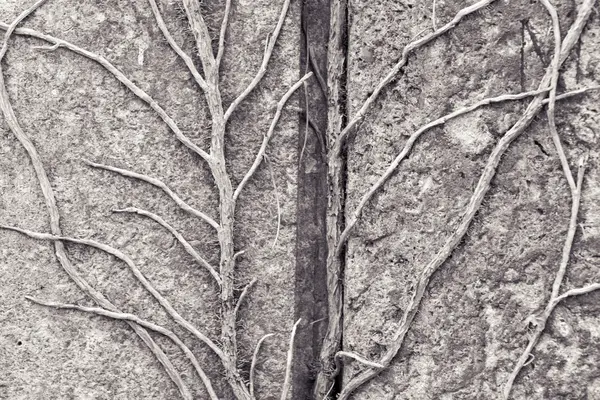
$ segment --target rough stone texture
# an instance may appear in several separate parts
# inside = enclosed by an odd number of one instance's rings
[[[403,347],[390,368],[354,395],[353,399],[499,399],[500,389],[527,342],[527,317],[543,310],[549,296],[567,229],[570,210],[570,197],[543,113],[505,154],[482,208],[463,242],[435,275]],[[456,226],[494,144],[524,110],[525,100],[483,108],[424,134],[397,172],[367,207],[348,247],[345,277],[344,348],[375,360],[384,352],[412,292],[419,272],[428,263]],[[403,73],[381,96],[349,146],[347,216],[403,146],[408,136],[420,126],[462,106],[487,97],[535,89],[553,52],[550,19],[538,1],[503,1],[468,18],[455,29],[412,55]],[[599,293],[572,299],[557,308],[535,352],[535,360],[519,375],[513,393],[513,399],[599,399],[600,321],[597,314]],[[351,115],[398,59],[404,46],[422,30],[431,29],[431,1],[373,1],[351,0],[349,13],[348,98]],[[563,290],[600,280],[599,250],[600,228],[599,132],[598,91],[557,104],[557,125],[572,166],[583,152],[589,152],[579,227]],[[599,83],[600,17],[593,14],[581,42],[563,68],[559,92]],[[469,2],[437,1],[437,26],[441,26]],[[563,35],[576,13],[577,2],[559,2]],[[354,375],[361,367],[356,363],[345,369],[345,380]]]
[[[32,49],[40,42],[19,37],[13,39],[4,64],[8,91],[21,124],[38,149],[57,197],[63,232],[70,236],[94,239],[117,247],[132,257],[145,275],[180,313],[214,338],[219,336],[217,290],[210,277],[165,230],[144,217],[111,214],[111,209],[135,206],[156,212],[176,227],[210,262],[219,263],[216,237],[209,226],[180,211],[165,194],[150,185],[84,166],[82,158],[135,170],[162,179],[192,205],[217,218],[217,193],[205,163],[181,145],[154,112],[97,64],[63,49],[51,53]],[[25,301],[25,294],[43,299],[91,305],[90,300],[70,281],[53,255],[52,245],[2,231],[0,235],[0,343],[0,399],[175,399],[181,396],[148,349],[124,323],[75,312],[50,310]],[[256,342],[264,333],[275,333],[263,349],[257,374],[257,392],[261,399],[278,399],[285,366],[285,353],[294,314],[294,269],[297,157],[297,96],[280,122],[268,151],[281,201],[282,221],[278,242],[273,244],[277,227],[275,194],[268,168],[263,164],[240,198],[237,219],[237,248],[245,250],[236,279],[240,287],[256,277],[259,281],[242,309],[239,337],[242,368],[247,368]],[[192,140],[206,150],[209,143],[207,113],[204,100],[183,64],[169,47],[157,27],[146,0],[49,1],[23,24],[103,55],[160,103]],[[278,99],[299,78],[299,4],[293,2],[264,82],[240,107],[229,124],[228,147],[229,170],[237,183],[251,164],[270,123]],[[169,327],[178,332],[206,368],[223,399],[233,396],[222,382],[220,362],[201,345],[172,323],[153,298],[138,284],[124,264],[100,252],[80,246],[67,245],[68,255],[83,276],[120,308]],[[228,105],[253,77],[261,61],[265,39],[275,26],[282,1],[235,1],[222,71],[224,104]],[[48,231],[48,214],[33,170],[26,153],[2,120],[0,124],[0,222],[38,231]],[[181,8],[173,1],[161,1],[165,17],[178,42],[191,55],[194,44]],[[154,334],[199,399],[207,396],[188,362],[170,342]],[[7,0],[0,3],[0,21],[9,22],[31,1]],[[222,13],[222,2],[203,2],[211,31],[217,35]]]

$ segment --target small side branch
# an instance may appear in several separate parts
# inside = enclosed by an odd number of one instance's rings
[[[260,82],[266,73],[268,64],[271,58],[275,45],[277,41],[290,5],[290,0],[285,0],[276,26],[272,34],[268,37],[261,65],[260,65],[258,73],[242,93],[233,101],[224,114],[224,120],[228,121],[232,114],[239,105],[256,87]]]
[[[110,246],[93,240],[72,238],[31,231],[15,227],[0,225],[0,229],[4,229],[18,232],[35,239],[50,241],[64,241],[83,245],[98,249],[108,254],[112,255],[126,264],[140,283],[159,303],[175,321],[186,329],[209,347],[218,356],[222,359],[225,359],[223,352],[217,345],[186,320],[175,310],[167,299],[162,296],[145,277],[130,258],[121,251]]]
[[[268,338],[275,335],[271,333],[272,334],[267,334],[262,337],[258,342],[254,351],[251,366],[249,378],[249,385],[251,397],[254,398],[254,390],[255,386],[254,385],[255,379],[256,365],[258,360],[258,356],[263,342]]]
[[[72,304],[60,303],[41,300],[28,296],[24,297],[34,303],[40,305],[57,309],[76,310],[101,316],[107,317],[112,319],[133,322],[145,328],[158,333],[167,337],[175,343],[183,352],[193,365],[195,369],[206,388],[211,400],[218,400],[218,397],[214,391],[210,380],[203,370],[195,356],[187,346],[180,340],[178,336],[171,331],[161,326],[146,320],[144,320],[133,314],[128,313],[116,312],[96,307],[88,307]]]
[[[114,172],[127,177],[137,179],[148,183],[163,190],[180,208],[190,214],[202,219],[215,229],[219,231],[219,226],[215,220],[202,212],[192,207],[185,202],[164,183],[161,180],[128,170],[106,165],[92,162],[88,160],[83,160],[84,163],[91,167]]]
[[[100,65],[128,88],[133,94],[146,103],[155,111],[168,126],[180,142],[206,161],[210,163],[212,159],[209,154],[196,145],[185,135],[166,111],[149,95],[129,79],[123,73],[107,60],[103,57],[79,47],[69,42],[39,32],[31,29],[20,28],[15,30],[15,34],[37,38],[57,47],[62,47],[93,61]],[[6,30],[10,26],[0,22],[0,29]]]
[[[381,369],[386,368],[382,364],[376,363],[354,353],[343,351],[339,351],[335,357],[336,369],[332,375],[334,377],[338,375],[341,372],[343,364],[342,362],[343,358],[350,358],[355,360],[366,366],[377,369]]]
[[[314,73],[310,72],[305,75],[288,90],[277,104],[277,108],[269,129],[266,135],[264,136],[263,141],[254,162],[236,189],[233,195],[233,201],[236,201],[246,184],[256,171],[262,162],[268,145],[274,133],[275,128],[280,118],[285,105],[294,92],[300,88],[306,80],[310,78]]]
[[[176,43],[164,21],[157,4],[155,0],[148,0],[156,20],[157,24],[163,35],[171,47],[184,62],[190,72],[201,89],[206,92],[208,89],[207,83],[200,74],[193,62],[192,58],[182,50],[182,48]]]
[[[239,310],[244,301],[248,294],[251,288],[256,284],[257,280],[255,277],[252,281],[245,286],[237,301],[235,309],[235,315],[239,317]]]
[[[155,214],[145,210],[133,207],[129,207],[124,209],[116,209],[112,212],[119,213],[133,213],[147,217],[155,221],[169,231],[179,242],[184,248],[188,254],[192,256],[197,263],[205,268],[213,277],[219,286],[221,286],[221,277],[213,266],[201,256],[198,253],[182,235],[162,218]]]
[[[553,303],[553,307],[554,307],[564,300],[570,297],[580,296],[586,294],[587,294],[600,289],[600,283],[594,283],[583,287],[569,290],[564,293],[556,298]]]
[[[359,110],[342,131],[337,139],[336,150],[341,151],[342,146],[348,135],[364,117],[381,92],[396,76],[406,64],[411,53],[455,27],[463,18],[478,11],[494,2],[496,0],[481,0],[476,3],[459,11],[452,20],[440,28],[425,36],[408,44],[403,50],[401,58],[395,66],[391,70],[377,85],[363,104]]]
[[[8,42],[13,33],[19,24],[30,15],[34,12],[48,0],[39,0],[30,7],[22,12],[8,27],[6,30],[2,46],[0,49],[0,63],[5,55],[8,49]]]
[[[281,400],[287,400],[291,386],[291,375],[294,353],[294,342],[296,334],[297,329],[302,320],[303,319],[298,319],[294,325],[290,336],[289,347],[287,355],[287,359],[285,377],[281,396]]]
[[[231,9],[231,5],[232,1],[230,0],[226,0],[224,14],[220,30],[218,49],[216,59],[216,67],[218,72],[224,53],[226,36]]]

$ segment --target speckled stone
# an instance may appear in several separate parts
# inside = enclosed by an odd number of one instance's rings
[[[144,274],[181,314],[214,339],[219,339],[218,292],[213,280],[164,229],[149,220],[136,216],[110,213],[112,209],[133,206],[151,210],[170,222],[210,261],[218,264],[218,249],[215,234],[208,225],[182,212],[165,194],[150,185],[83,165],[83,158],[133,170],[162,179],[186,201],[217,219],[217,192],[206,164],[181,145],[149,106],[139,100],[100,66],[64,49],[50,52],[33,49],[42,42],[15,36],[3,64],[8,90],[18,119],[38,149],[56,195],[64,234],[80,238],[91,238],[111,245],[130,255]],[[72,311],[57,311],[34,305],[24,299],[26,295],[49,300],[92,305],[91,301],[70,281],[53,255],[53,245],[3,231],[0,235],[0,396],[1,400],[84,399],[178,399],[181,395],[143,342],[123,323]],[[236,249],[245,250],[235,282],[240,288],[255,277],[259,281],[241,310],[239,338],[241,368],[247,371],[255,344],[265,333],[276,333],[263,348],[257,373],[257,392],[260,399],[279,399],[294,305],[295,229],[298,118],[296,97],[289,102],[267,151],[277,185],[282,214],[281,230],[276,244],[277,216],[275,193],[268,168],[263,164],[240,198],[237,217]],[[58,1],[47,3],[22,25],[51,34],[103,55],[164,107],[190,139],[206,150],[209,144],[209,122],[204,99],[183,63],[169,47],[155,23],[148,3],[144,0]],[[270,123],[277,101],[299,77],[299,3],[292,3],[266,77],[232,117],[227,138],[228,168],[237,183],[251,164]],[[181,335],[209,374],[221,399],[233,397],[222,378],[223,370],[215,356],[172,322],[152,297],[138,284],[124,264],[98,251],[76,245],[67,245],[68,256],[81,274],[119,308],[169,327]],[[261,62],[266,37],[274,27],[284,2],[259,1],[234,3],[222,71],[223,101],[227,106],[252,79]],[[48,232],[47,210],[28,156],[0,117],[0,223]],[[160,1],[166,20],[176,39],[190,55],[194,45],[182,8],[172,1]],[[151,334],[171,358],[198,400],[207,396],[190,364],[167,339]],[[218,36],[223,2],[205,1],[203,5],[211,34]],[[31,1],[9,0],[0,3],[0,20],[8,23]]]
[[[434,276],[406,341],[391,366],[354,395],[355,400],[495,399],[528,339],[526,318],[542,311],[549,297],[567,229],[570,210],[570,194],[542,113],[504,156],[481,209],[462,243]],[[525,108],[525,100],[485,107],[424,134],[395,174],[369,204],[348,245],[345,276],[344,347],[375,361],[385,351],[412,294],[417,276],[455,229],[493,146]],[[538,1],[499,1],[465,20],[459,26],[413,54],[402,74],[381,95],[349,146],[346,215],[350,215],[361,197],[402,148],[409,135],[425,123],[483,98],[535,89],[553,52],[550,17]],[[570,300],[557,308],[535,352],[535,360],[523,370],[514,387],[513,399],[596,399],[600,392],[600,319],[598,315],[599,292]],[[352,115],[401,55],[402,48],[419,33],[431,29],[431,1],[349,1],[348,102]],[[563,290],[600,280],[600,205],[599,92],[593,92],[557,104],[557,126],[573,168],[581,153],[590,152],[577,234]],[[600,18],[593,12],[587,29],[563,69],[558,92],[599,84],[600,71]],[[436,1],[437,27],[449,21],[467,2]],[[564,33],[576,15],[576,2],[561,2],[558,7]],[[351,378],[361,367],[354,361],[345,371],[345,379]]]

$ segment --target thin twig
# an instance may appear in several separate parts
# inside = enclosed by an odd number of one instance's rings
[[[181,130],[176,123],[162,107],[149,95],[129,79],[123,73],[107,60],[103,57],[79,47],[67,41],[50,36],[31,29],[20,28],[15,30],[14,34],[32,37],[43,40],[56,46],[65,48],[73,52],[98,63],[100,65],[128,88],[132,93],[150,106],[161,118],[168,126],[180,142],[205,160],[210,163],[211,159],[210,155],[192,142]],[[4,30],[8,29],[8,25],[0,22],[0,29]]]
[[[310,72],[305,75],[288,90],[277,104],[277,108],[268,131],[266,135],[264,136],[263,141],[254,162],[237,187],[233,195],[233,201],[236,201],[244,187],[260,165],[263,159],[267,146],[273,135],[276,126],[281,116],[284,106],[297,89],[301,87],[305,81],[311,77],[314,73]]]
[[[300,317],[293,326],[292,331],[290,337],[289,346],[287,354],[287,359],[285,377],[282,390],[281,396],[281,400],[287,400],[289,392],[291,385],[291,375],[294,353],[294,341],[297,329],[302,320]]]
[[[578,296],[593,292],[600,289],[600,283],[594,283],[583,287],[569,290],[565,292],[561,295],[554,299],[554,303],[553,308],[557,305],[562,301],[570,297]]]
[[[191,57],[183,51],[181,47],[176,43],[164,21],[157,4],[155,0],[147,0],[149,2],[157,24],[163,35],[171,47],[183,61],[199,86],[203,91],[207,91],[208,87],[206,82],[197,69]]]
[[[531,123],[535,117],[542,109],[545,93],[541,93],[531,101],[524,114],[500,140],[492,151],[473,194],[458,226],[435,256],[422,271],[418,279],[416,286],[398,327],[386,351],[379,362],[387,368],[402,346],[405,337],[419,308],[426,289],[432,276],[445,262],[464,237],[488,190],[502,156],[513,142]],[[564,39],[560,56],[560,64],[563,63],[578,40],[591,12],[595,0],[585,0],[580,8],[576,19]],[[338,396],[338,400],[347,400],[353,391],[379,374],[381,370],[369,368],[347,381]],[[549,86],[552,76],[552,70],[548,69],[539,86],[540,90]]]
[[[245,250],[241,250],[237,252],[233,255],[233,260],[236,261],[237,261],[238,258],[244,254],[245,254],[246,251]]]
[[[40,6],[44,4],[47,0],[39,0],[27,9],[22,12],[10,25],[6,31],[5,34],[2,46],[0,49],[0,62],[2,61],[8,49],[8,42],[13,33],[19,24],[30,15],[37,10]]]
[[[158,333],[167,337],[175,343],[184,353],[193,365],[204,385],[211,399],[215,400],[219,399],[214,390],[210,380],[203,370],[194,354],[181,340],[175,333],[161,326],[146,320],[144,320],[133,314],[112,311],[96,307],[87,307],[74,304],[59,303],[36,299],[26,295],[25,298],[35,303],[40,305],[57,309],[76,310],[101,316],[107,317],[112,319],[133,322],[143,327]]]
[[[555,7],[547,0],[540,0],[543,5],[551,16],[554,36],[554,56],[551,63],[552,71],[551,87],[547,112],[547,116],[549,124],[550,132],[553,141],[559,157],[563,171],[572,193],[576,190],[576,185],[571,171],[562,145],[557,130],[555,119],[555,107],[556,93],[559,75],[560,54],[561,46],[561,36],[559,18]]]
[[[277,41],[290,5],[290,0],[285,0],[276,26],[273,32],[268,36],[263,57],[263,59],[256,76],[254,78],[246,88],[231,104],[225,113],[224,118],[226,122],[238,106],[256,87],[260,82],[266,73],[268,64],[272,55],[275,45]]]
[[[224,14],[220,30],[218,49],[216,59],[216,63],[217,73],[219,68],[224,54],[225,46],[225,42],[228,25],[230,14],[231,5],[232,1],[230,0],[226,0]]]
[[[277,225],[276,234],[271,247],[274,249],[277,243],[280,234],[282,213],[281,208],[279,194],[274,172],[270,161],[265,154],[265,161],[268,167],[273,187],[276,202],[277,212]]]
[[[336,250],[338,255],[349,238],[350,233],[357,223],[365,206],[394,173],[401,163],[407,156],[416,142],[423,133],[433,128],[444,124],[450,120],[458,117],[486,105],[498,103],[506,101],[519,100],[547,92],[551,89],[547,88],[543,89],[516,94],[508,94],[482,100],[472,105],[462,108],[428,123],[420,128],[411,135],[406,142],[403,149],[388,167],[386,170],[362,197],[354,212],[348,220],[345,228],[341,235]],[[555,97],[555,100],[563,100],[593,90],[599,90],[600,86],[588,87],[568,92]],[[548,104],[550,100],[546,98],[541,104]]]
[[[533,334],[529,338],[528,344],[515,365],[504,386],[503,395],[504,400],[508,400],[515,381],[523,367],[526,366],[532,352],[544,331],[547,323],[555,307],[562,298],[558,295],[569,260],[572,248],[574,236],[577,228],[577,222],[579,209],[581,198],[581,192],[585,169],[584,168],[584,157],[581,157],[579,164],[576,187],[573,193],[571,215],[566,239],[563,248],[561,262],[554,281],[550,299],[541,317],[536,318],[536,328]]]
[[[235,315],[239,317],[239,310],[244,301],[248,294],[250,289],[255,285],[258,280],[256,279],[258,278],[255,278],[245,286],[237,301],[235,309]]]
[[[348,220],[345,228],[341,235],[336,248],[336,254],[340,254],[352,230],[358,221],[364,208],[371,199],[387,181],[393,174],[412,149],[414,145],[423,133],[433,128],[444,124],[450,120],[475,110],[486,105],[507,101],[518,100],[537,95],[545,92],[549,89],[538,90],[516,94],[507,94],[482,100],[469,106],[464,107],[428,123],[421,127],[410,136],[406,142],[402,150],[384,172],[363,196],[352,215]]]
[[[268,338],[275,335],[271,333],[263,336],[258,342],[255,348],[252,359],[249,378],[249,385],[251,397],[254,398],[254,390],[255,386],[254,386],[256,366],[258,358],[259,353],[263,342]]]
[[[600,86],[591,86],[589,87],[583,88],[567,92],[556,96],[555,100],[562,100],[570,98],[578,95],[583,94],[589,91],[596,90],[600,89]],[[548,104],[550,100],[546,99],[541,103],[545,104],[543,105]]]
[[[14,113],[6,88],[2,68],[0,62],[0,106],[8,126],[25,149],[31,161],[35,171],[37,180],[40,185],[49,215],[51,232],[56,235],[62,235],[60,224],[60,216],[53,190],[37,150],[29,138],[22,129]],[[175,368],[168,357],[144,328],[132,322],[127,322],[130,326],[146,345],[164,368],[167,374],[177,387],[184,400],[192,400],[192,395],[179,373]],[[55,253],[63,269],[81,290],[88,295],[98,304],[107,309],[114,311],[119,311],[105,296],[90,285],[78,272],[74,267],[68,257],[63,243],[58,241],[54,243]],[[0,23],[0,28],[7,30],[4,39],[4,44],[8,43],[12,32],[19,34],[20,29],[13,31],[8,25]]]
[[[207,27],[201,12],[199,0],[183,0],[183,3],[191,30],[195,38],[199,57],[200,58],[207,81],[213,83],[218,79],[215,75],[216,71],[216,62],[212,50],[212,41]]]
[[[202,212],[192,207],[185,202],[164,183],[161,180],[128,170],[106,165],[92,162],[88,160],[83,160],[84,163],[91,167],[105,170],[117,173],[124,176],[140,180],[148,183],[163,190],[180,208],[190,214],[202,219],[214,228],[214,229],[219,230],[219,226],[215,220]]]
[[[580,158],[578,165],[578,171],[575,189],[572,193],[572,199],[571,216],[565,244],[562,253],[560,266],[552,286],[551,298],[555,298],[558,297],[559,293],[566,271],[570,256],[572,246],[577,227],[578,212],[580,204],[583,180],[585,171],[585,165],[586,157],[584,156]]]
[[[425,36],[406,45],[403,50],[401,58],[385,77],[380,81],[363,104],[359,110],[342,131],[339,136],[335,148],[336,151],[341,151],[342,146],[347,136],[364,117],[381,92],[396,76],[408,61],[409,55],[414,51],[447,32],[454,27],[465,17],[478,11],[494,2],[496,0],[481,0],[476,3],[468,7],[461,9],[452,20],[440,28]]]
[[[314,73],[320,88],[325,98],[327,97],[327,84],[325,80],[318,64],[317,63],[317,59],[315,55],[314,50],[310,45],[309,48],[308,55],[310,58],[310,62],[312,70]]]
[[[221,286],[221,277],[213,266],[201,256],[181,234],[161,217],[151,212],[141,209],[133,207],[129,207],[124,209],[116,209],[112,212],[119,213],[133,213],[148,217],[158,223],[170,232],[180,243],[184,248],[188,254],[192,256],[196,262],[205,268],[213,277],[219,286]]]
[[[381,369],[385,368],[384,366],[378,363],[369,360],[355,353],[343,351],[337,352],[335,357],[336,369],[332,376],[333,377],[337,376],[341,372],[343,364],[342,361],[343,358],[350,358],[355,360],[369,367]]]
[[[5,229],[21,233],[32,238],[40,240],[59,241],[65,241],[88,246],[102,251],[111,255],[124,262],[129,268],[137,279],[142,285],[159,303],[175,321],[186,329],[209,347],[219,358],[224,359],[226,358],[221,349],[211,340],[186,320],[175,310],[167,299],[162,296],[145,277],[135,264],[131,258],[119,250],[105,244],[89,239],[79,239],[36,232],[10,226],[0,225],[0,229]]]

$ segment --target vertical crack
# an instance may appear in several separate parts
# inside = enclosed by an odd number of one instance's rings
[[[343,284],[345,249],[337,251],[345,221],[344,208],[345,201],[346,157],[339,138],[343,129],[347,123],[347,96],[346,92],[347,76],[347,29],[348,23],[347,0],[331,0],[329,12],[329,34],[327,50],[327,131],[326,135],[327,147],[327,214],[326,219],[327,263],[326,267],[327,279],[327,330],[323,339],[319,363],[320,368],[315,384],[314,395],[316,399],[336,398],[342,373],[336,369],[335,356],[342,346],[343,317]]]
[[[299,69],[302,76],[308,69],[312,71],[317,79],[307,81],[304,95],[300,97],[298,156],[299,161],[298,174],[296,265],[295,292],[295,319],[301,318],[309,324],[298,331],[295,342],[295,355],[293,369],[293,387],[292,398],[296,400],[312,399],[312,390],[319,366],[318,360],[327,325],[327,292],[326,277],[327,255],[326,216],[328,200],[327,187],[326,139],[325,134],[327,127],[327,85],[323,77],[327,64],[327,48],[329,17],[329,3],[324,0],[303,0],[301,14],[301,48]]]

